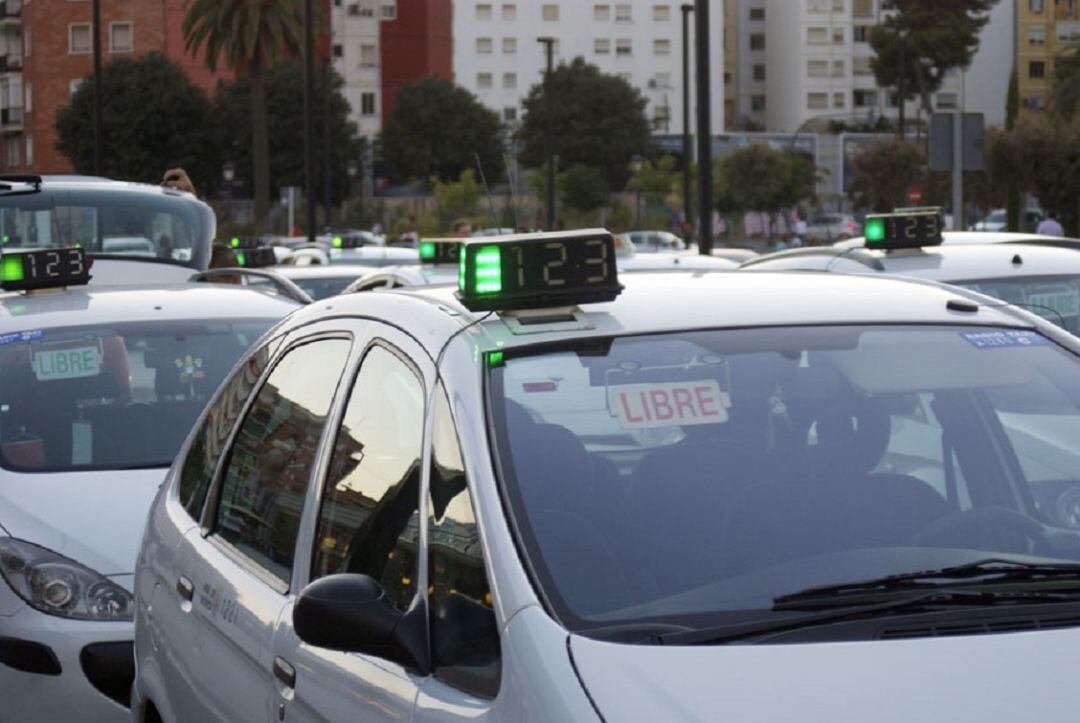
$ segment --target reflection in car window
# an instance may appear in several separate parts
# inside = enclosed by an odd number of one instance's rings
[[[1071,275],[1013,278],[1005,277],[988,279],[951,282],[955,285],[966,287],[1024,308],[1044,318],[1074,334],[1080,333],[1080,275]]]
[[[317,533],[312,578],[344,572],[365,574],[381,582],[390,600],[404,611],[415,594],[418,535],[419,470],[422,445],[424,400],[421,382],[411,368],[384,347],[375,346],[366,354],[354,383],[335,444],[323,494]]]
[[[283,581],[289,580],[301,511],[322,428],[350,349],[350,343],[342,339],[325,339],[311,342],[289,350],[273,369],[242,422],[224,468],[220,505],[218,509],[215,532]]]
[[[500,677],[500,645],[490,589],[486,578],[482,548],[454,424],[444,390],[440,389],[435,400],[432,461],[430,477],[429,595],[432,620],[431,632],[435,674],[447,682],[475,694],[492,697],[497,693]]]
[[[0,466],[20,471],[39,472],[169,466],[200,413],[234,363],[275,320],[224,318],[211,321],[166,321],[49,329],[43,332],[28,332],[27,340],[0,345]]]

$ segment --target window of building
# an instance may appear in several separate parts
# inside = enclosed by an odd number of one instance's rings
[[[1042,96],[1032,96],[1021,99],[1022,105],[1030,109],[1041,110],[1045,109],[1046,105],[1046,98]]]
[[[488,89],[492,88],[493,82],[493,77],[491,73],[487,72],[479,72],[476,77],[477,87],[481,89]]]
[[[846,92],[833,92],[833,108],[838,109],[842,109],[846,107]]]
[[[610,20],[610,6],[606,4],[596,4],[593,9],[594,21],[603,22]]]
[[[815,110],[828,108],[828,94],[823,92],[811,92],[807,94],[807,108]]]
[[[819,59],[811,59],[807,61],[807,75],[810,77],[826,77],[828,73],[828,65],[827,61]]]
[[[133,51],[133,25],[129,22],[115,22],[109,24],[109,51],[113,53],[128,53]]]
[[[845,61],[841,60],[834,60],[832,66],[832,77],[836,78],[840,78],[845,77]]]
[[[395,20],[397,16],[396,9],[396,5],[386,4],[381,6],[381,19],[385,21],[390,21]]]
[[[476,39],[476,52],[479,54],[491,54],[493,51],[493,40],[489,37],[481,37]]]
[[[487,581],[479,534],[457,433],[445,392],[440,388],[435,393],[435,402],[428,506],[428,571],[429,597],[434,676],[475,695],[491,698],[499,691],[501,649],[490,586]],[[467,601],[468,616],[460,614],[463,599]]]
[[[671,42],[667,39],[656,39],[653,43],[653,51],[655,55],[669,55],[671,50]]]
[[[853,41],[856,43],[868,43],[871,26],[867,25],[855,25],[853,28]]]
[[[766,66],[763,64],[754,64],[752,71],[752,76],[754,81],[766,81]]]
[[[872,18],[874,13],[873,6],[873,0],[853,0],[852,11],[853,18]]]
[[[340,44],[334,44],[332,47],[333,58],[343,58],[343,46]]]
[[[1028,0],[1029,8],[1030,13],[1042,13],[1044,9],[1044,0]]]
[[[828,13],[830,6],[830,0],[806,0],[807,13]]]
[[[372,44],[361,44],[360,49],[360,65],[363,67],[376,67],[378,63],[378,55],[376,46]]]
[[[598,38],[594,40],[594,53],[601,55],[610,54],[610,40],[606,38]]]
[[[632,48],[631,39],[617,39],[616,42],[615,49],[616,55],[623,56],[628,56],[632,54]]]
[[[1041,61],[1031,61],[1029,64],[1029,78],[1045,78],[1045,62]]]
[[[752,21],[765,21],[765,8],[749,8],[749,19]]]
[[[660,73],[655,73],[650,83],[651,87],[664,89],[665,88],[671,88],[671,73],[662,72]]]
[[[23,57],[28,59],[31,55],[31,40],[32,36],[30,28],[25,28],[23,35]]]
[[[92,50],[92,39],[91,26],[89,23],[69,24],[69,54],[89,54]]]
[[[616,76],[627,83],[632,84],[633,82],[633,74],[629,72],[617,72]]]
[[[1059,22],[1056,27],[1057,36],[1060,43],[1070,45],[1080,43],[1080,23],[1071,23]]]
[[[760,51],[765,49],[765,34],[755,33],[757,34],[751,34],[749,38],[749,46],[750,50]]]
[[[502,39],[502,50],[503,54],[510,55],[516,54],[517,50],[517,43],[516,38],[510,37]]]
[[[22,145],[18,136],[14,136],[7,139],[6,155],[7,165],[10,167],[19,167],[22,163]]]
[[[508,3],[504,3],[501,8],[503,21],[516,21],[516,4]]]
[[[762,95],[753,95],[750,100],[751,110],[754,112],[764,112],[766,108],[766,96]]]
[[[820,45],[827,44],[828,40],[828,28],[822,27],[809,27],[807,30],[807,43],[810,45]]]
[[[936,94],[936,108],[944,110],[952,110],[958,108],[958,97],[956,93],[948,92],[944,92]]]
[[[666,5],[653,5],[653,20],[657,22],[665,22],[670,20],[671,16],[671,10],[670,6],[665,4]]]
[[[559,21],[559,6],[556,4],[544,4],[542,7],[542,21]]]
[[[475,8],[475,16],[477,21],[488,21],[492,19],[492,5],[488,3],[484,3],[482,4],[477,4]]]
[[[361,115],[370,116],[376,114],[376,94],[371,92],[365,92],[361,94]]]
[[[1029,26],[1028,31],[1028,41],[1030,45],[1045,45],[1046,39],[1046,28],[1043,26]]]
[[[615,7],[615,20],[618,22],[630,22],[632,19],[631,5],[627,4],[617,4]]]
[[[515,89],[517,86],[517,74],[512,72],[503,73],[502,80],[502,87],[505,89]]]
[[[517,118],[517,107],[505,107],[503,110],[503,121],[510,123],[515,122]]]
[[[834,45],[843,45],[845,42],[845,35],[844,28],[840,27],[834,27],[832,33],[832,41]]]
[[[853,93],[853,103],[854,107],[876,107],[878,103],[877,91],[865,90],[855,90]]]
[[[853,75],[860,76],[872,75],[871,61],[869,57],[859,57],[857,56],[853,58],[852,66],[853,70]]]
[[[832,11],[835,13],[843,13],[845,9],[845,4],[844,0],[832,0]]]
[[[296,502],[305,498],[323,425],[350,351],[351,343],[343,339],[322,339],[293,348],[282,357],[257,394],[240,426],[224,464],[214,533],[284,583],[289,583],[300,520],[301,506]]]

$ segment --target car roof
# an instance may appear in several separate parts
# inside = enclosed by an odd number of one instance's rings
[[[300,305],[284,297],[238,285],[198,283],[193,282],[166,286],[84,286],[28,293],[0,292],[0,330],[6,331],[102,324],[187,319],[243,318],[281,318]]]
[[[525,315],[512,312],[471,312],[461,305],[452,286],[431,286],[377,291],[335,297],[332,303],[316,302],[292,314],[289,325],[300,325],[336,315],[391,319],[423,344],[434,358],[453,333],[467,330],[476,347],[484,351],[563,341],[570,339],[644,334],[709,328],[836,324],[860,324],[929,323],[1029,327],[1042,323],[1012,307],[977,305],[985,298],[965,290],[913,279],[852,275],[789,273],[696,272],[630,274],[620,279],[625,288],[616,301],[583,305],[572,323],[519,325],[516,320]],[[976,302],[977,311],[955,311],[948,306],[959,298]]]
[[[1030,233],[999,231],[943,231],[943,245],[995,244],[1002,243],[1040,243],[1052,245],[1056,242],[1067,242],[1074,243],[1080,246],[1080,239],[1040,235]],[[865,238],[861,236],[837,242],[833,246],[839,248],[863,248],[865,244]]]
[[[683,249],[673,249],[656,253],[648,253],[636,252],[623,256],[618,256],[615,261],[618,266],[620,272],[639,273],[643,271],[659,271],[691,269],[714,269],[718,271],[726,269],[735,269],[739,267],[738,263],[720,256],[704,256],[696,252]]]
[[[323,264],[301,266],[289,265],[277,265],[271,266],[266,269],[280,274],[291,279],[353,278],[358,278],[379,269],[375,267],[356,264],[339,264],[335,265]]]
[[[95,190],[120,191],[150,195],[186,198],[201,203],[193,194],[177,189],[154,184],[116,180],[101,177],[72,175],[42,175],[42,190]]]
[[[894,251],[890,252],[855,248],[843,251],[833,247],[814,247],[795,249],[771,254],[746,262],[740,269],[755,271],[779,270],[813,270],[843,273],[877,273],[914,276],[946,283],[990,278],[1080,275],[1080,253],[1050,245],[1007,244],[965,245],[958,245]]]

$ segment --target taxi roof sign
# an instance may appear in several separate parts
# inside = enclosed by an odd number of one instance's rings
[[[236,257],[238,265],[245,268],[259,268],[276,265],[277,263],[277,258],[272,248],[264,247],[257,248],[242,248],[236,250]]]
[[[915,208],[913,209],[900,209],[890,214],[868,215],[865,220],[863,230],[866,248],[883,250],[910,249],[941,245],[943,241],[940,210],[936,208]]]
[[[482,237],[463,240],[460,248],[458,297],[466,308],[475,311],[543,308],[610,301],[616,298],[623,287],[618,283],[613,236],[607,229],[586,229],[574,231]]]
[[[459,254],[462,244],[462,238],[426,238],[419,241],[418,252],[421,263],[426,264],[459,264]]]
[[[0,288],[7,291],[16,290],[29,290],[84,285],[90,281],[90,263],[81,247],[12,252],[6,252],[0,255]]]

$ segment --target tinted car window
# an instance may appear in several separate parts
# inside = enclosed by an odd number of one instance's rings
[[[215,532],[283,581],[289,580],[301,511],[324,422],[350,349],[350,343],[342,339],[326,339],[308,343],[289,350],[273,369],[242,421],[224,468],[220,503],[217,513]]]
[[[182,320],[61,328],[26,332],[0,345],[0,466],[23,472],[51,472],[87,469],[126,469],[144,467],[169,467],[196,419],[236,361],[275,319],[221,319],[192,321]]]
[[[414,370],[385,347],[374,346],[365,356],[354,383],[335,444],[322,498],[312,578],[344,572],[365,574],[381,582],[390,599],[403,611],[415,595],[418,531],[419,470],[422,445],[424,400],[422,385]]]
[[[1074,334],[1080,333],[1080,275],[1070,275],[1015,278],[1006,277],[950,282],[1003,300],[1026,309],[1052,322]]]
[[[445,391],[440,389],[435,401],[430,483],[429,518],[429,596],[432,620],[431,629],[435,674],[447,682],[479,695],[494,697],[498,689],[500,677],[500,643],[489,584],[486,578],[483,553],[456,432]]]

